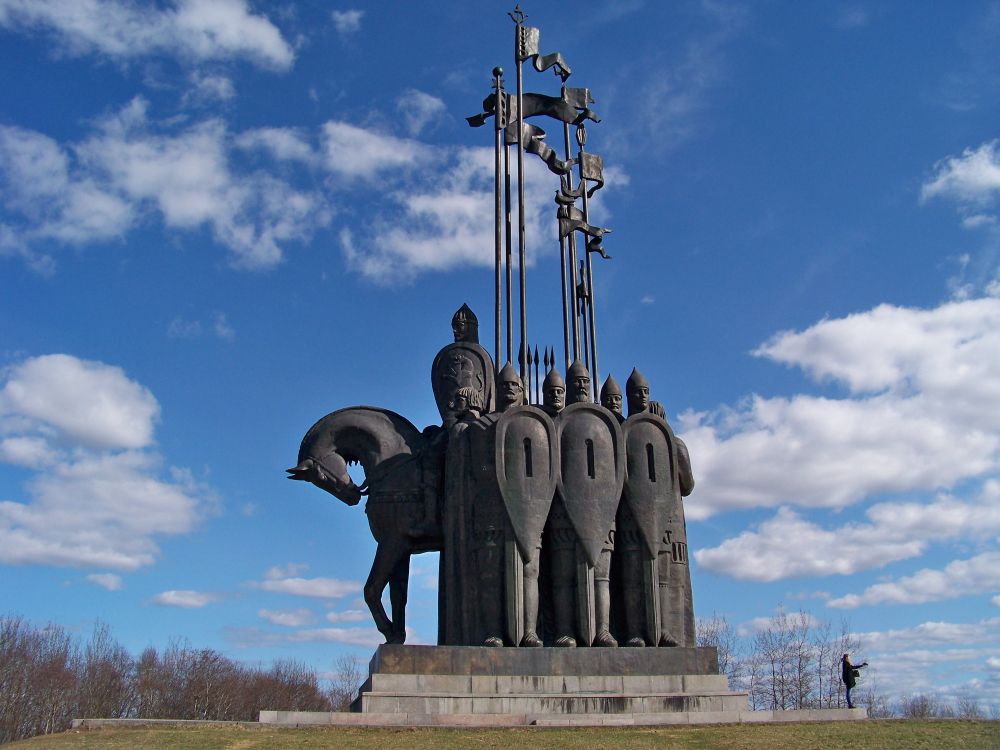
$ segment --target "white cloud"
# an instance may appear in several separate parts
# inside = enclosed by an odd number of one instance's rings
[[[305,133],[298,129],[289,128],[263,127],[244,131],[235,138],[234,145],[241,149],[252,151],[256,150],[269,152],[275,159],[283,161],[299,161],[307,164],[314,163],[318,158],[309,142]]]
[[[928,504],[913,502],[887,502],[874,505],[865,511],[870,523],[854,523],[828,530],[806,520],[790,508],[781,508],[773,518],[722,543],[718,547],[696,550],[694,555],[698,564],[708,570],[743,580],[772,581],[799,576],[847,575],[921,555],[931,541],[989,537],[1000,532],[1000,488],[996,481],[989,481],[978,501],[970,502],[943,495]],[[762,561],[761,565],[749,565],[747,561]]]
[[[150,391],[127,377],[120,368],[63,354],[54,354],[29,359],[10,368],[4,375],[4,384],[0,394],[0,431],[9,432],[2,426],[15,418],[23,421],[19,432],[48,433],[54,430],[69,440],[100,448],[144,448],[152,443],[154,426],[159,417],[159,405]]]
[[[226,315],[222,312],[215,312],[212,317],[211,322],[208,326],[203,326],[200,320],[188,320],[180,316],[173,319],[166,330],[168,338],[187,339],[199,338],[207,331],[212,335],[223,340],[232,341],[235,337],[235,331],[229,323]]]
[[[152,599],[154,603],[159,605],[193,609],[202,608],[213,602],[218,600],[218,595],[210,593],[190,590],[168,590],[155,595]]]
[[[971,595],[991,593],[1000,590],[1000,551],[989,551],[966,560],[954,560],[941,570],[923,569],[911,576],[904,577],[895,581],[880,583],[870,586],[861,594],[850,594],[829,601],[827,606],[841,608],[854,608],[864,605],[893,604],[912,604],[946,600]]]
[[[389,193],[390,205],[367,233],[359,237],[349,229],[340,233],[341,245],[349,267],[378,283],[391,283],[410,280],[419,273],[448,270],[467,266],[492,267],[494,260],[494,230],[493,153],[491,148],[441,148],[434,152],[433,161],[443,167],[422,175],[414,175]],[[558,253],[558,241],[555,224],[546,208],[557,180],[535,156],[526,160],[526,241],[528,264],[532,265],[539,256]]]
[[[235,331],[229,323],[226,314],[222,312],[216,312],[213,317],[213,324],[212,329],[215,336],[224,340],[231,341],[235,339]]]
[[[336,10],[331,11],[331,15],[336,31],[342,36],[348,36],[358,32],[361,28],[361,22],[365,11],[353,9],[342,11]]]
[[[440,98],[414,89],[406,89],[397,101],[397,108],[402,114],[408,131],[411,136],[419,135],[428,125],[441,118],[446,112],[446,105]]]
[[[0,25],[13,29],[43,30],[53,33],[60,42],[59,52],[73,56],[94,53],[124,60],[155,55],[170,55],[186,62],[201,62],[213,60],[247,59],[265,68],[286,70],[293,65],[294,53],[277,28],[265,17],[250,13],[245,0],[176,0],[171,7],[140,6],[121,0],[1,0],[0,5]]]
[[[99,574],[91,574],[86,576],[86,580],[110,591],[117,591],[123,589],[123,582],[120,575],[109,573],[103,573]]]
[[[971,623],[955,623],[939,621],[926,622],[914,627],[857,633],[857,637],[871,650],[897,651],[923,649],[930,647],[975,646],[997,641],[1000,636],[1000,616]]]
[[[273,624],[289,627],[301,627],[313,624],[316,618],[313,612],[304,608],[299,608],[292,610],[276,610],[262,609],[258,611],[258,616],[267,621]]]
[[[232,80],[226,76],[215,74],[205,74],[195,71],[190,74],[189,78],[192,88],[182,96],[182,105],[199,104],[213,104],[219,102],[227,102],[235,98],[236,93]]]
[[[371,179],[388,170],[405,170],[417,168],[426,163],[433,152],[425,145],[411,139],[404,139],[362,128],[346,122],[329,121],[323,125],[325,161],[327,168],[333,173],[342,177],[351,178]]]
[[[847,30],[865,27],[870,23],[871,19],[868,10],[859,6],[851,6],[841,8],[837,11],[834,20],[834,24],[838,29]]]
[[[165,479],[159,457],[143,449],[153,444],[153,426],[159,415],[159,405],[149,391],[125,375],[119,368],[62,354],[32,358],[6,369],[0,394],[0,459],[35,469],[36,473],[24,484],[31,502],[0,501],[0,563],[82,566],[130,570],[153,563],[158,549],[153,537],[162,534],[180,534],[191,530],[198,517],[199,500],[211,494],[182,470],[172,469]]]
[[[330,622],[336,623],[343,622],[360,622],[368,620],[371,616],[367,610],[352,609],[341,612],[328,612],[325,617]]]
[[[300,630],[291,632],[279,632],[267,631],[256,628],[248,628],[230,629],[229,636],[233,642],[242,647],[257,647],[291,643],[336,643],[367,647],[375,647],[383,643],[385,639],[374,627],[353,627],[343,628],[336,627]],[[412,631],[407,627],[407,643],[415,643]]]
[[[250,584],[255,587],[269,592],[317,598],[340,598],[347,595],[360,593],[362,587],[361,582],[320,577],[312,578],[303,578],[297,574],[303,572],[305,566],[293,564],[283,567],[272,567],[265,574],[265,580]]]
[[[994,140],[983,144],[976,149],[966,148],[960,157],[948,157],[935,165],[936,174],[922,186],[921,195],[923,199],[938,197],[944,197],[975,206],[983,206],[992,202],[1000,191],[1000,153],[998,153],[998,141]]]
[[[308,241],[316,230],[328,224],[332,215],[325,197],[318,191],[298,188],[288,179],[259,170],[238,170],[230,155],[231,148],[256,149],[285,159],[301,157],[303,145],[295,142],[291,131],[261,129],[231,137],[224,123],[216,118],[184,125],[156,123],[147,118],[148,102],[137,97],[120,111],[98,123],[92,135],[81,142],[63,147],[44,135],[15,128],[0,128],[0,175],[6,188],[2,202],[9,213],[7,246],[16,253],[40,240],[54,239],[64,243],[83,244],[121,236],[149,215],[158,216],[167,228],[188,231],[208,227],[217,242],[231,250],[235,266],[258,270],[280,263],[286,243]]]
[[[948,487],[961,480],[988,474],[1000,466],[1000,321],[1000,299],[984,298],[948,303],[927,311],[883,305],[864,313],[821,322],[804,331],[780,333],[754,354],[801,367],[818,379],[846,383],[852,395],[843,399],[803,395],[786,398],[753,397],[737,407],[682,415],[680,430],[692,454],[699,479],[698,494],[685,504],[689,519],[702,519],[726,509],[795,504],[810,507],[842,507],[876,493],[916,491]]]

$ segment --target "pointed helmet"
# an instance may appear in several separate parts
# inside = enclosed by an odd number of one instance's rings
[[[642,387],[649,388],[649,383],[647,380],[637,368],[633,368],[632,372],[626,383],[626,389],[630,391]]]
[[[623,393],[619,385],[612,375],[610,373],[602,387],[600,395],[602,402],[605,401],[608,396],[622,396]]]
[[[565,383],[557,369],[553,367],[547,374],[543,382],[543,391],[553,387],[559,387],[565,389]]]

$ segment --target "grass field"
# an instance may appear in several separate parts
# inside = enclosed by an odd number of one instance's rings
[[[513,748],[522,750],[849,750],[1000,750],[1000,721],[930,721],[881,721],[759,725],[731,725],[665,728],[505,729],[500,730],[320,728],[310,729],[286,729],[215,726],[202,727],[122,728],[75,731],[8,744],[3,750],[318,750],[431,750]]]

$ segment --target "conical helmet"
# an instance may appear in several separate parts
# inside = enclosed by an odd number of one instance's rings
[[[570,366],[567,373],[567,378],[570,380],[580,377],[585,377],[589,380],[590,376],[588,370],[578,358]]]
[[[556,368],[552,367],[547,374],[543,382],[543,391],[553,387],[559,387],[565,389],[565,382]]]
[[[633,368],[633,370],[627,381],[626,388],[629,391],[642,387],[649,388],[649,383],[647,380],[637,368]]]
[[[522,382],[520,377],[516,370],[512,366],[508,360],[498,375],[498,384],[513,382],[522,387]]]
[[[600,395],[603,403],[607,398],[607,397],[612,395],[621,397],[623,393],[619,385],[612,375],[610,373],[602,387]]]
[[[475,314],[467,304],[463,303],[463,305],[457,310],[452,319],[452,328],[454,332],[456,342],[466,342],[479,343],[478,326],[478,320]]]

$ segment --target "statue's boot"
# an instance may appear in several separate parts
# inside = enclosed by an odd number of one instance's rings
[[[610,581],[606,578],[597,578],[595,582],[595,622],[597,634],[592,645],[600,647],[617,647],[618,643],[610,631]]]

